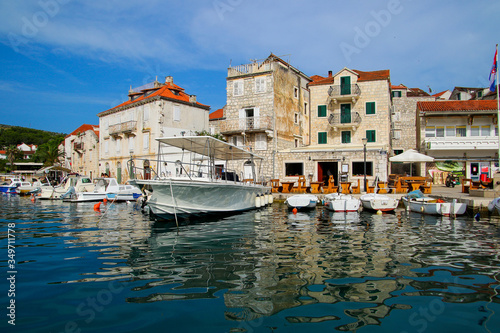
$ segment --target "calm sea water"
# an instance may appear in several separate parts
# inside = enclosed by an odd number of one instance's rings
[[[319,332],[346,331],[371,332],[498,332],[500,325],[500,263],[499,255],[500,221],[499,217],[484,217],[477,221],[468,216],[455,219],[428,217],[402,211],[381,216],[363,212],[359,214],[332,214],[320,207],[312,212],[292,214],[281,204],[224,218],[192,222],[179,227],[152,221],[132,204],[110,204],[99,213],[93,210],[93,204],[75,204],[45,201],[32,202],[27,198],[1,196],[0,252],[1,282],[1,332]],[[9,257],[9,236],[12,250]]]

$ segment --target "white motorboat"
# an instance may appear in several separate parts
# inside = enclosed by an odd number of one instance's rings
[[[408,209],[413,212],[424,214],[432,215],[451,216],[461,215],[465,213],[467,208],[467,204],[457,202],[455,198],[452,202],[446,202],[441,199],[437,199],[429,197],[409,198],[405,196],[402,199],[406,209]]]
[[[62,180],[61,184],[56,186],[46,185],[42,185],[38,194],[38,199],[60,199],[63,197],[67,197],[74,192],[91,191],[94,189],[94,185],[92,181],[89,177],[73,174],[69,175]]]
[[[239,147],[227,143],[209,136],[183,136],[181,137],[158,138],[160,153],[162,149],[171,151],[172,147],[181,148],[183,160],[166,161],[167,154],[159,154],[155,179],[133,179],[128,182],[138,187],[152,192],[147,202],[151,214],[159,218],[170,219],[201,214],[210,214],[233,213],[257,208],[269,202],[269,195],[271,188],[253,180],[257,180],[255,160],[262,161],[262,157]],[[237,173],[228,169],[232,165],[245,165],[245,181],[240,181]],[[173,171],[167,169],[167,165],[176,167]],[[243,163],[228,162],[236,160],[247,161]]]
[[[360,200],[350,195],[335,193],[325,195],[325,201],[324,206],[328,209],[335,212],[354,212],[358,211],[361,204]]]
[[[298,195],[293,195],[287,198],[285,202],[290,210],[291,209],[295,208],[298,210],[314,209],[316,206],[318,201],[318,197],[314,195],[310,194],[296,194]]]
[[[81,191],[76,191],[63,200],[73,202],[83,202],[108,200],[113,201],[132,201],[137,199],[143,194],[137,187],[130,185],[122,185],[117,182],[116,178],[108,177],[99,177],[94,179],[94,188],[90,190],[85,189]]]
[[[399,199],[392,198],[386,195],[373,193],[369,193],[361,196],[360,198],[363,208],[368,210],[386,212],[394,211],[398,207],[399,203]]]
[[[0,185],[0,193],[7,193],[14,194],[18,193],[17,190],[18,187],[22,184],[22,180],[19,178],[10,178],[9,180],[1,184]]]
[[[495,211],[498,213],[496,214],[500,214],[500,197],[498,197],[494,199],[488,204],[488,209],[490,213],[493,213]]]
[[[18,187],[17,190],[18,193],[22,195],[27,195],[39,191],[42,184],[40,181],[36,181],[32,183],[30,182],[23,181]]]

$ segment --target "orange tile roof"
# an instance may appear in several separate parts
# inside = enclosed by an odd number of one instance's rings
[[[66,138],[67,138],[73,135],[77,135],[79,133],[83,133],[87,131],[92,130],[98,137],[99,135],[99,125],[97,125],[83,124],[65,137]]]
[[[467,100],[465,101],[449,100],[446,101],[423,101],[417,103],[417,109],[424,112],[449,111],[497,111],[497,100]]]
[[[434,97],[439,97],[446,93],[447,92],[449,91],[447,90],[431,95]]]
[[[209,120],[211,120],[220,119],[224,117],[223,110],[222,108],[221,108],[209,114]]]
[[[357,82],[371,81],[382,80],[389,80],[390,76],[390,70],[383,70],[366,72],[357,70],[353,70],[351,71],[359,75],[358,76]],[[334,84],[334,76],[323,77],[318,75],[314,75],[310,77],[313,81],[309,84],[310,86],[328,84]]]
[[[407,87],[402,84],[398,84],[400,85],[391,85],[391,89],[408,89]]]
[[[135,96],[140,95],[140,97],[130,100],[124,102],[104,112],[129,105],[152,98],[158,96],[186,103],[190,103],[190,95],[186,94],[182,88],[172,83],[168,82],[158,88],[154,89],[146,89],[139,93],[134,93],[130,94]],[[205,108],[209,108],[209,106],[196,102],[195,104],[200,107]],[[174,93],[174,91],[178,93],[178,95]],[[103,113],[101,112],[98,116]]]

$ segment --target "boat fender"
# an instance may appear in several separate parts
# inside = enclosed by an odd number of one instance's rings
[[[260,197],[258,194],[255,199],[255,206],[256,208],[260,208],[261,206],[261,202]]]
[[[294,213],[292,214],[297,214],[298,211],[297,208],[294,207],[292,211]]]
[[[94,211],[100,211],[100,208],[101,202],[99,202],[95,204],[93,208],[94,208]]]
[[[269,204],[272,204],[274,199],[273,195],[271,194],[269,194]]]
[[[420,208],[421,213],[422,212],[424,212],[424,208],[422,205]]]
[[[437,199],[437,201],[435,202],[440,203],[444,203],[446,202],[442,199]]]
[[[382,211],[380,210],[378,210],[376,214],[378,215],[382,215]]]

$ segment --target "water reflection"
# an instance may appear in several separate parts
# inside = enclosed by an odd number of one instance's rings
[[[130,289],[125,302],[139,304],[166,301],[216,299],[223,297],[224,319],[239,322],[279,316],[289,324],[329,324],[341,331],[353,331],[365,326],[380,325],[385,319],[395,316],[404,325],[412,325],[412,316],[418,315],[422,300],[436,300],[435,309],[444,309],[447,304],[477,304],[475,316],[487,324],[485,309],[498,308],[500,300],[495,290],[499,286],[498,277],[500,272],[498,219],[494,217],[478,221],[464,216],[456,219],[430,217],[399,210],[394,214],[334,213],[321,209],[293,214],[283,205],[275,204],[271,207],[219,219],[192,221],[177,228],[173,225],[151,221],[133,204],[108,205],[100,212],[94,212],[92,204],[69,204],[57,202],[40,202],[32,205],[16,199],[2,201],[6,211],[4,220],[16,219],[21,238],[19,247],[57,248],[65,260],[77,266],[78,273],[53,275],[48,284],[86,283],[119,280]],[[0,239],[7,238],[3,230]]]

